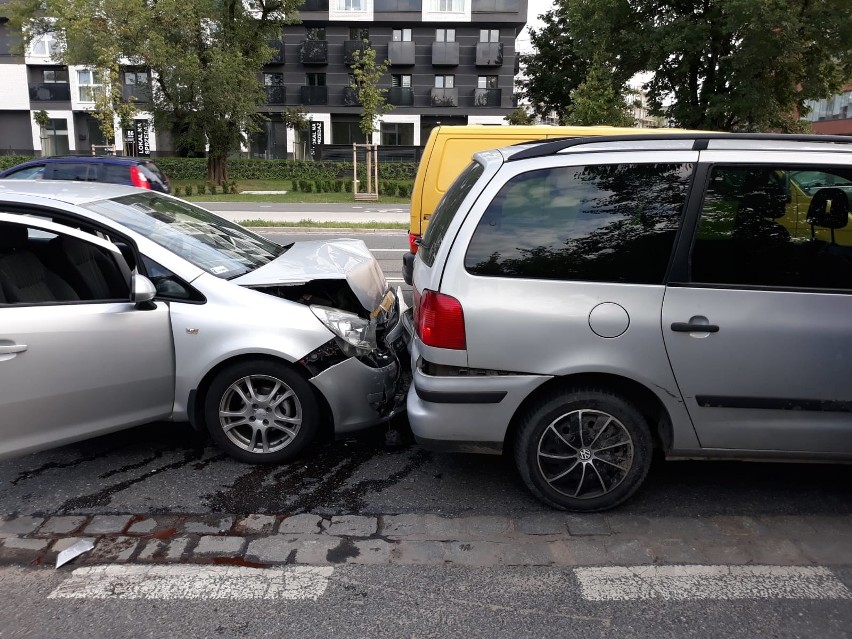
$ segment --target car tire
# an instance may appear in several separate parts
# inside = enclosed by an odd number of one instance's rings
[[[218,373],[209,386],[203,401],[205,422],[211,436],[218,446],[231,456],[243,462],[258,464],[280,463],[296,457],[315,437],[318,431],[320,411],[313,391],[306,380],[284,363],[258,359],[239,363],[229,366]]]
[[[522,415],[514,446],[515,461],[522,479],[533,494],[543,502],[558,509],[581,512],[592,512],[610,509],[628,499],[644,481],[650,466],[652,455],[652,441],[647,422],[635,406],[619,395],[604,389],[574,388],[553,393]]]

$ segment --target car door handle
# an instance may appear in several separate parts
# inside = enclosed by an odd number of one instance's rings
[[[28,349],[28,345],[15,344],[17,345],[0,345],[0,355],[5,354],[13,354],[23,352]]]
[[[704,324],[685,322],[675,322],[671,324],[671,330],[675,332],[685,332],[683,333],[695,332],[714,333],[719,332],[719,326],[710,324]]]

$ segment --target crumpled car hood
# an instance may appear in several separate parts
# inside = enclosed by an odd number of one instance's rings
[[[388,290],[388,285],[380,266],[363,241],[352,239],[296,242],[282,255],[264,266],[232,280],[236,284],[249,287],[298,284],[320,279],[345,279],[363,307],[371,313],[380,305]]]

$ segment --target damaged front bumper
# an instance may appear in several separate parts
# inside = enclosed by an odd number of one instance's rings
[[[344,354],[334,338],[300,361],[313,375],[309,381],[322,393],[330,408],[336,433],[345,433],[369,427],[405,410],[407,393],[411,380],[409,346],[413,334],[410,313],[399,294],[393,324],[385,331],[379,348],[368,356],[350,357]]]

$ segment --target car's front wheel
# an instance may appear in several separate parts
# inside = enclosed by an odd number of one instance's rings
[[[207,428],[215,442],[232,457],[248,463],[279,463],[294,458],[313,440],[318,430],[319,412],[316,399],[307,381],[283,363],[265,360],[254,360],[237,363],[224,369],[212,380],[204,399],[204,412]]]
[[[644,480],[650,466],[652,451],[652,442],[647,422],[636,408],[623,397],[605,390],[589,389],[573,389],[552,394],[523,415],[514,448],[515,459],[520,475],[533,494],[549,505],[562,509],[576,511],[600,511],[614,507],[632,495]]]

